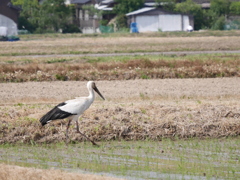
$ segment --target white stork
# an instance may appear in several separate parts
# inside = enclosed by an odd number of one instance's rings
[[[104,98],[96,86],[95,82],[91,81],[87,82],[87,87],[89,92],[89,96],[87,97],[77,97],[77,98],[60,103],[47,113],[40,119],[42,126],[52,121],[52,120],[63,119],[67,118],[68,122],[66,132],[66,138],[68,138],[68,130],[72,120],[76,121],[76,126],[77,132],[84,136],[87,139],[92,142],[93,145],[97,145],[95,142],[90,139],[84,134],[80,132],[78,122],[79,117],[84,111],[88,109],[93,102],[95,98],[95,95],[93,90],[95,90],[103,100],[105,100]]]

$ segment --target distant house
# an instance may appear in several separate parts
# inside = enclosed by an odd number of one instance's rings
[[[17,27],[19,14],[20,8],[17,7],[12,5],[11,0],[0,0],[0,36],[6,36],[17,35]]]
[[[85,33],[94,33],[98,31],[100,24],[100,22],[102,19],[106,20],[110,20],[116,16],[110,13],[105,15],[104,15],[101,17],[97,17],[97,16],[92,14],[87,10],[83,9],[83,6],[86,5],[92,5],[97,9],[104,11],[112,11],[113,7],[115,3],[114,0],[70,0],[70,3],[75,5],[75,14],[76,12],[75,18],[75,22],[84,34]]]
[[[192,16],[187,14],[176,13],[164,10],[151,7],[147,7],[131,12],[125,15],[128,17],[128,22],[129,24],[133,23],[137,23],[138,31],[141,32],[147,32],[166,31],[186,31],[188,26],[191,25],[193,28],[194,24],[194,21]]]
[[[145,0],[144,8],[127,14],[129,24],[132,22],[137,22],[140,32],[152,31],[156,31],[160,30],[165,31],[182,31],[186,30],[189,25],[193,26],[194,23],[193,18],[191,15],[177,13],[169,12],[164,10],[156,9],[155,7],[156,3],[155,0]],[[84,10],[83,7],[85,5],[94,5],[95,8],[100,10],[112,12],[113,8],[116,3],[114,0],[71,0],[71,4],[75,5],[76,16],[75,22],[83,33],[96,33],[100,25],[100,20],[107,20],[109,21],[115,17],[115,14],[107,13],[109,14],[104,16],[100,18],[90,14],[88,10]]]
[[[85,5],[93,5],[98,4],[98,1],[96,0],[71,0],[71,4],[74,4],[75,6],[75,11],[76,15],[74,16],[76,17],[75,22],[84,34],[85,33],[92,33],[96,32],[96,29],[99,25],[97,18],[90,14],[91,13],[87,10],[84,10],[83,7]]]

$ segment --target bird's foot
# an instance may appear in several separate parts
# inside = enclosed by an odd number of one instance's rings
[[[67,133],[65,139],[66,137],[65,142],[65,143],[67,146],[70,142],[71,144],[71,140],[68,135]]]
[[[67,139],[66,137],[65,144],[68,145],[70,141],[68,138]]]
[[[94,142],[94,141],[89,138],[84,134],[82,133],[77,129],[77,133],[81,134],[83,136],[95,146],[99,147],[99,145]]]
[[[91,140],[92,144],[95,146],[100,147],[100,145],[98,145],[98,144]]]

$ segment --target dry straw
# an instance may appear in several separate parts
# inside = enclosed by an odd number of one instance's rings
[[[37,180],[41,179],[42,180],[49,180],[47,179],[56,180],[86,180],[84,179],[93,180],[117,180],[117,178],[110,177],[104,176],[91,175],[75,173],[63,172],[65,171],[51,169],[47,170],[32,168],[23,167],[11,165],[0,164],[0,179],[5,180],[33,180],[33,179]]]

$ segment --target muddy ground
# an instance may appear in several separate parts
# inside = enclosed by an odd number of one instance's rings
[[[103,176],[86,174],[75,173],[65,172],[60,170],[52,169],[47,170],[32,168],[22,167],[11,165],[0,164],[0,169],[1,167],[0,174],[0,179],[3,180],[33,180],[31,179],[40,180],[45,180],[49,179],[54,180],[86,180],[84,179],[93,180],[120,180],[120,179],[112,177]]]
[[[235,136],[240,134],[240,78],[212,78],[207,79],[170,79],[148,80],[108,81],[97,81],[96,83],[106,100],[101,100],[98,96],[92,106],[83,115],[79,120],[81,130],[90,137],[96,141],[123,139],[126,140],[143,140],[147,139],[160,140],[165,137],[170,138],[185,138],[200,137],[198,138]],[[37,82],[15,83],[2,83],[0,90],[0,119],[1,123],[0,130],[1,137],[0,142],[3,143],[27,142],[46,143],[65,141],[65,135],[66,121],[62,120],[51,123],[43,127],[40,126],[39,119],[43,115],[57,104],[66,100],[79,96],[87,96],[86,82],[76,81],[58,82]],[[73,124],[70,131],[70,136],[73,141],[83,141],[86,139],[75,133],[75,124]]]

